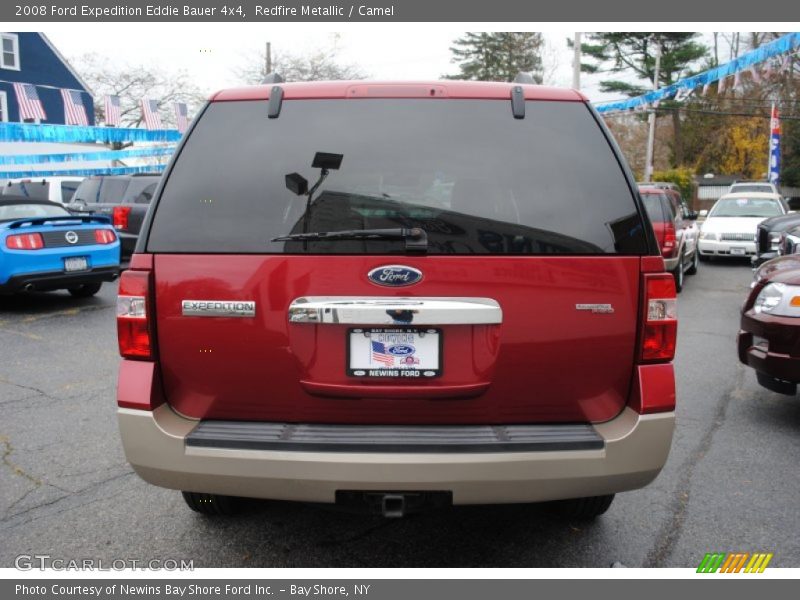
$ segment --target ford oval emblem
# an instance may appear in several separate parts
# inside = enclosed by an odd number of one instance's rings
[[[377,285],[394,287],[407,286],[418,283],[423,279],[423,275],[421,271],[411,267],[400,265],[388,265],[372,269],[368,274],[369,280]]]
[[[397,356],[407,356],[415,354],[415,349],[412,345],[399,344],[388,347],[388,353]]]

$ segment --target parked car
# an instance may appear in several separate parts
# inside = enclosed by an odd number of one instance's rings
[[[35,199],[47,200],[60,203],[68,203],[71,199],[83,178],[65,177],[48,177],[40,179],[21,179],[7,181],[3,189],[3,195],[20,196]]]
[[[682,291],[685,274],[696,274],[698,267],[697,239],[698,230],[695,224],[697,214],[688,210],[677,191],[667,188],[658,188],[645,184],[639,184],[639,190],[664,258],[666,270],[673,274],[677,292]]]
[[[750,193],[754,192],[763,193],[776,194],[780,195],[780,191],[775,184],[765,181],[736,181],[729,188],[729,194],[738,193]]]
[[[76,216],[71,214],[59,203],[5,195],[0,198],[0,294],[66,289],[75,297],[87,297],[96,294],[101,288],[103,282],[116,280],[119,273],[119,241],[109,220],[100,216]]]
[[[75,193],[69,205],[70,210],[81,212],[90,212],[110,216],[121,241],[123,260],[127,260],[133,252],[141,226],[156,188],[160,180],[160,174],[137,174],[124,176],[92,176],[85,179]]]
[[[616,492],[643,487],[655,478],[667,460],[674,424],[675,392],[672,361],[676,342],[675,284],[665,265],[630,171],[602,121],[580,93],[531,85],[469,82],[381,83],[360,81],[280,84],[223,91],[214,95],[171,161],[144,224],[129,269],[121,275],[117,310],[121,360],[117,400],[120,430],[126,458],[143,480],[182,492],[190,509],[209,514],[232,513],[238,496],[368,506],[387,516],[398,516],[427,505],[555,501],[572,517],[592,518],[607,510]]]
[[[700,216],[707,216],[702,224],[698,244],[701,260],[712,257],[754,257],[756,253],[757,226],[767,218],[785,215],[790,211],[782,198],[779,194],[755,192],[751,193],[737,193],[724,195],[716,202],[710,211],[700,211]]]
[[[738,353],[741,362],[755,369],[759,385],[778,393],[794,395],[800,380],[800,255],[793,254],[771,260],[763,264],[756,270],[753,287],[742,309],[741,328],[738,337]]]
[[[760,223],[757,228],[756,245],[756,253],[752,259],[753,266],[756,267],[781,254],[781,245],[784,234],[800,225],[800,215],[790,211],[789,214],[768,218]]]

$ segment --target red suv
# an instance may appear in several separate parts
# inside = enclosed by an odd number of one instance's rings
[[[555,501],[569,516],[589,518],[605,512],[616,492],[639,488],[654,480],[668,457],[674,422],[675,289],[628,167],[602,121],[580,93],[530,85],[449,81],[429,83],[328,82],[280,84],[222,91],[211,97],[168,166],[119,289],[118,326],[122,360],[118,387],[119,421],[126,457],[140,476],[152,484],[182,490],[191,509],[211,514],[232,512],[240,497],[364,505],[391,517],[430,505]]]

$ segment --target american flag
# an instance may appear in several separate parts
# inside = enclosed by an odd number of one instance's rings
[[[372,360],[381,363],[386,366],[394,366],[394,356],[388,353],[386,349],[386,345],[384,343],[376,341],[371,341],[372,353]]]
[[[118,95],[106,95],[104,100],[105,116],[105,121],[106,125],[110,126],[119,127],[121,120],[121,116],[120,99]]]
[[[73,90],[61,89],[61,95],[64,103],[65,121],[66,125],[77,125],[88,126],[88,119],[85,106],[80,92]]]
[[[145,98],[141,100],[142,108],[142,113],[147,130],[155,130],[162,129],[162,125],[160,117],[158,113],[158,103],[154,100]]]
[[[183,133],[187,130],[189,121],[188,116],[188,109],[186,103],[177,102],[174,103],[177,126],[180,133]]]
[[[18,103],[21,122],[27,119],[40,120],[45,120],[47,117],[40,99],[37,93],[35,86],[27,83],[13,83],[14,88]]]

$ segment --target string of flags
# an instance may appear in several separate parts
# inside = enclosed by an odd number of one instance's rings
[[[19,108],[19,113],[21,121],[30,120],[37,122],[47,120],[46,111],[37,90],[37,86],[29,83],[13,83],[13,87]],[[64,106],[65,125],[85,126],[89,125],[87,106],[84,100],[84,92],[68,89],[59,89]],[[158,130],[163,129],[159,108],[159,102],[153,99],[143,98],[141,102],[142,118],[147,130]],[[104,101],[105,126],[120,127],[122,118],[120,97],[116,95],[105,95]],[[183,102],[172,102],[178,131],[183,134],[188,128],[189,121],[187,104]]]
[[[707,94],[712,84],[716,83],[718,93],[723,93],[729,84],[728,79],[732,77],[732,88],[736,90],[742,83],[742,75],[747,72],[755,83],[759,83],[764,78],[769,78],[777,71],[786,71],[790,64],[790,55],[800,49],[800,32],[792,32],[742,55],[732,61],[664,87],[633,98],[614,102],[602,103],[596,106],[597,112],[606,113],[630,110],[643,110],[650,106],[657,107],[660,101],[669,99],[682,100],[701,88],[703,97]],[[763,70],[759,72],[760,65],[763,65]]]

